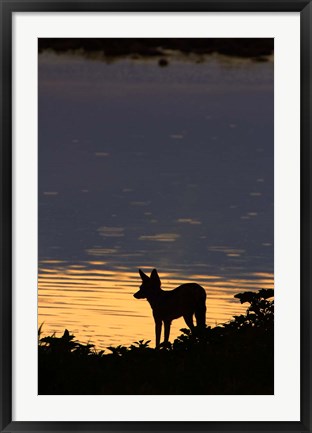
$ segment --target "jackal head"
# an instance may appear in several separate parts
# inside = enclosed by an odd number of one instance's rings
[[[149,277],[141,270],[139,268],[139,272],[142,280],[142,283],[140,287],[140,290],[133,295],[136,299],[143,299],[148,298],[151,294],[157,290],[159,290],[161,286],[161,282],[156,269],[155,269],[151,272],[151,276]]]

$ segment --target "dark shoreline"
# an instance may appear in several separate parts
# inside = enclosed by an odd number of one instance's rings
[[[229,322],[217,326],[198,330],[192,334],[189,329],[182,329],[182,334],[170,346],[153,349],[149,347],[150,341],[139,340],[128,347],[121,345],[107,348],[111,353],[102,350],[98,351],[92,344],[82,344],[75,340],[75,336],[66,329],[62,337],[53,335],[41,338],[42,325],[39,329],[38,364],[38,394],[44,395],[198,395],[274,395],[274,312],[273,289],[261,289],[257,292],[246,292],[235,295],[240,302],[249,304],[245,315],[236,316]]]
[[[38,49],[39,53],[47,50],[51,50],[57,53],[75,52],[79,52],[84,55],[88,55],[97,54],[112,60],[122,57],[143,58],[150,58],[161,57],[163,63],[159,66],[165,66],[166,59],[168,52],[172,51],[179,52],[186,56],[196,55],[201,56],[214,53],[234,57],[249,58],[260,61],[265,61],[269,55],[273,54],[274,50],[274,38],[169,38],[73,38],[38,38]]]

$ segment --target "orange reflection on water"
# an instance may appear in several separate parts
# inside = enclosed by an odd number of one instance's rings
[[[59,337],[66,327],[80,342],[92,342],[98,348],[104,348],[110,345],[129,344],[142,339],[152,341],[151,345],[154,346],[154,323],[150,306],[146,300],[138,300],[132,297],[142,283],[138,272],[131,271],[125,266],[116,267],[116,269],[105,269],[105,262],[93,261],[83,264],[71,265],[60,262],[43,262],[39,268],[38,287],[38,325],[44,322],[43,329],[43,336],[56,332]],[[247,274],[242,278],[228,278],[217,275],[206,275],[202,274],[184,275],[179,272],[159,272],[162,280],[162,288],[170,290],[186,282],[196,282],[204,287],[207,293],[207,325],[213,326],[230,320],[232,316],[245,312],[247,305],[242,305],[232,296],[242,291],[256,291],[262,288],[273,288],[273,274],[267,273],[259,273]],[[171,341],[181,334],[180,329],[186,327],[183,318],[173,321],[170,336]]]

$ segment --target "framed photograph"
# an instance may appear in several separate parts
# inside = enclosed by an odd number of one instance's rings
[[[1,155],[2,181],[1,208],[1,432],[133,431],[311,431],[310,298],[310,231],[311,1],[125,2],[113,2],[1,1],[2,93]]]

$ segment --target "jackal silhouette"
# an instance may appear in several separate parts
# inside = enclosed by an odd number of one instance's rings
[[[138,269],[142,280],[140,290],[133,295],[137,299],[147,299],[152,309],[155,323],[156,347],[160,346],[160,341],[162,325],[164,322],[164,345],[168,345],[171,324],[172,320],[183,317],[187,326],[194,332],[195,328],[193,321],[193,315],[195,314],[197,326],[198,329],[205,328],[206,320],[206,293],[204,288],[198,284],[194,283],[189,283],[183,284],[173,290],[167,291],[161,289],[161,282],[156,269],[151,272],[151,276],[149,278],[142,270]]]

